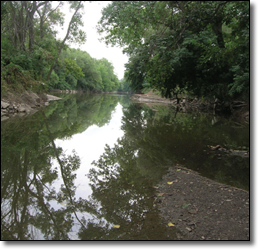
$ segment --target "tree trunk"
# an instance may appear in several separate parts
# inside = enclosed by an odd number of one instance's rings
[[[33,20],[33,17],[34,13],[30,12],[32,13],[29,13],[28,23],[29,37],[29,51],[31,52],[33,50],[34,38]]]
[[[39,9],[42,5],[46,5],[48,2],[49,1],[42,2],[37,5],[37,2],[33,0],[31,9],[30,11],[28,7],[27,9],[28,23],[29,39],[29,51],[31,52],[33,50],[34,40],[34,15],[37,9]]]
[[[223,37],[222,26],[222,21],[220,21],[216,22],[213,26],[213,29],[217,37],[217,42],[219,47],[221,48],[225,48],[225,45]]]
[[[66,41],[69,36],[71,27],[73,22],[73,19],[76,14],[80,8],[81,5],[81,1],[80,1],[72,17],[68,27],[66,35],[61,44],[57,55],[56,58],[49,71],[46,81],[48,83],[49,80],[52,72],[57,62],[61,52],[64,46]]]
[[[20,8],[19,8],[11,1],[9,1],[10,13],[10,19],[12,20],[9,20],[11,25],[8,27],[9,37],[12,42],[14,49],[17,49],[25,51],[25,44],[24,46],[26,33],[24,15],[24,9],[26,9],[26,1],[22,2]]]
[[[40,2],[37,5],[37,1],[20,1],[22,2],[16,1],[8,1],[8,2],[10,9],[10,19],[9,21],[11,25],[8,28],[9,35],[10,39],[12,42],[15,49],[26,51],[25,42],[28,37],[29,45],[29,51],[32,51],[34,43],[34,15],[37,9],[41,7],[43,5],[48,3],[48,1],[44,1]]]

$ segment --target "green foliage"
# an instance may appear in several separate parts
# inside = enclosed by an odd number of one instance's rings
[[[105,91],[110,91],[117,90],[119,86],[119,82],[116,75],[114,73],[114,68],[113,66],[107,59],[103,58],[97,61],[101,75],[102,81],[102,90]]]
[[[83,73],[81,68],[79,67],[75,61],[76,60],[68,59],[70,58],[66,58],[64,59],[64,63],[66,70],[66,75],[68,74],[72,74],[77,79],[81,79],[79,78],[84,77],[84,73]]]
[[[39,82],[44,82],[49,89],[80,89],[94,91],[110,91],[117,90],[119,86],[119,82],[115,74],[112,64],[105,59],[97,60],[91,57],[87,52],[77,49],[69,49],[68,43],[74,43],[81,44],[86,41],[86,34],[79,28],[83,26],[82,17],[83,3],[80,1],[69,1],[68,6],[73,12],[66,34],[63,40],[56,39],[57,32],[56,27],[64,25],[64,13],[61,12],[60,8],[63,4],[61,1],[54,4],[48,1],[32,2],[25,1],[21,2],[9,1],[3,1],[1,4],[1,29],[2,33],[1,38],[1,90],[6,91],[18,88],[19,82],[22,83],[21,89],[35,88]],[[16,29],[19,25],[20,29]],[[12,83],[15,87],[11,87]]]
[[[132,90],[136,91],[143,88],[144,78],[144,74],[142,68],[142,58],[140,58],[140,56],[136,55],[138,56],[132,56],[129,60],[129,62],[125,65],[126,69],[125,74],[125,79],[129,82],[129,86]]]
[[[163,1],[159,2],[149,1],[114,1],[104,9],[98,27],[99,32],[106,35],[102,38],[108,44],[124,46],[124,51],[131,57],[126,65],[125,77],[133,90],[143,89],[144,84],[161,91],[162,95],[170,97],[184,91],[200,97],[205,96],[209,98],[216,97],[221,100],[227,100],[248,95],[249,89],[249,2],[245,1],[230,2],[212,1]]]
[[[54,69],[59,78],[59,83],[54,87],[60,89],[79,89],[93,91],[112,91],[117,90],[119,86],[119,82],[116,75],[115,76],[113,65],[105,59],[96,60],[90,56],[87,52],[76,49],[69,49],[62,51],[60,59]],[[53,88],[54,86],[50,86]]]
[[[59,76],[54,72],[56,71],[52,71],[51,76],[49,82],[49,87],[53,89],[57,88],[59,81]]]
[[[229,93],[232,97],[233,96],[236,94],[241,94],[241,93],[245,95],[249,93],[249,72],[246,72],[241,68],[237,65],[232,67],[232,71],[234,72],[234,81],[233,83],[228,85],[229,89]]]
[[[120,84],[118,90],[118,91],[127,92],[131,90],[130,87],[129,82],[124,78],[120,80],[119,83]]]
[[[11,57],[11,62],[16,65],[19,65],[21,69],[29,71],[32,70],[32,62],[31,57],[27,54],[23,52],[20,53],[16,55]]]
[[[30,72],[25,71],[20,65],[17,65],[13,63],[11,63],[6,66],[2,66],[1,73],[1,85],[3,79],[3,88],[4,92],[9,91],[7,90],[11,91],[20,92],[26,89],[28,89],[34,84],[36,84],[29,73]]]

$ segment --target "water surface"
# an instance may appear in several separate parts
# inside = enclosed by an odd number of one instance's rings
[[[249,158],[209,150],[208,146],[219,145],[227,149],[249,151],[249,124],[239,124],[229,119],[197,113],[192,114],[178,113],[174,109],[164,105],[149,106],[130,102],[129,96],[119,95],[108,95],[75,94],[64,95],[62,100],[52,102],[49,106],[33,115],[17,119],[11,119],[1,122],[1,236],[2,240],[145,240],[175,240],[178,229],[169,227],[161,222],[154,200],[155,191],[153,187],[159,182],[169,167],[177,163],[199,172],[203,175],[216,181],[248,190],[249,182]],[[117,224],[121,228],[114,228]]]

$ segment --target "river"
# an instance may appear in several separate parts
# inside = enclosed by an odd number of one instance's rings
[[[171,240],[175,240],[177,229],[170,228],[162,223],[154,199],[154,188],[170,166],[177,163],[193,170],[210,179],[246,190],[249,190],[249,159],[244,152],[249,151],[249,125],[239,123],[227,118],[199,113],[181,113],[166,105],[149,105],[133,103],[127,95],[107,94],[61,94],[62,100],[50,102],[50,105],[32,115],[21,118],[12,118],[1,122],[1,240]],[[209,149],[219,144],[223,151]],[[234,150],[232,155],[225,150]]]

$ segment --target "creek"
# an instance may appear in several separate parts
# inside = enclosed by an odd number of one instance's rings
[[[128,95],[108,94],[60,94],[61,100],[50,102],[49,106],[28,117],[9,119],[1,122],[1,240],[8,240],[175,240],[177,229],[168,227],[161,222],[159,213],[153,198],[155,192],[154,188],[171,165],[179,164],[196,171],[202,175],[215,181],[237,187],[245,190],[249,190],[249,125],[236,122],[228,118],[199,113],[184,113],[176,112],[173,107],[161,104],[138,104],[131,101]],[[219,144],[224,151],[210,149]]]

